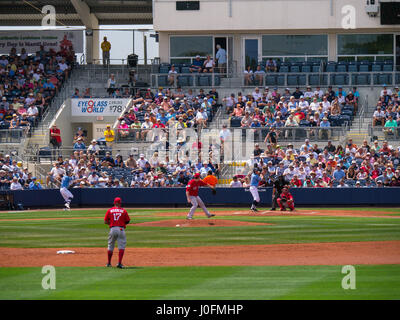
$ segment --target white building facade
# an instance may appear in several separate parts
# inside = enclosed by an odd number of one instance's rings
[[[260,61],[273,58],[282,62],[323,61],[369,61],[390,60],[400,68],[400,25],[389,25],[381,24],[380,11],[376,14],[366,12],[380,9],[380,2],[376,0],[376,6],[367,6],[367,0],[214,0],[199,0],[199,10],[177,10],[176,1],[166,0],[153,0],[153,20],[154,28],[159,34],[159,51],[161,62],[170,63],[191,63],[197,54],[204,58],[208,55],[215,57],[217,43],[227,50],[228,67],[237,72],[242,72],[248,64],[254,68]]]

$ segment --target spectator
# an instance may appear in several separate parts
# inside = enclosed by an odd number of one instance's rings
[[[177,78],[177,71],[175,70],[175,66],[173,65],[171,65],[171,68],[168,73],[168,84],[172,86],[176,85],[175,84],[175,82]]]
[[[117,83],[114,74],[110,74],[110,77],[107,82],[107,91],[110,97],[111,96],[112,96],[117,88]]]
[[[98,155],[100,150],[100,148],[95,139],[94,138],[91,142],[91,143],[87,149],[88,153],[89,154],[93,154]]]
[[[199,55],[197,55],[193,61],[191,66],[189,70],[190,70],[191,73],[200,73],[202,70],[203,65],[203,61],[201,60]]]
[[[398,134],[397,128],[398,126],[397,121],[394,120],[391,114],[389,116],[385,124],[384,123],[384,127],[383,132],[384,130],[385,139],[388,139],[388,135],[393,135],[396,139]]]
[[[244,78],[246,87],[247,86],[252,85],[254,80],[253,74],[253,70],[252,70],[250,65],[248,65],[245,70],[244,73]]]
[[[330,123],[326,117],[324,117],[322,122],[320,123],[319,136],[320,139],[323,139],[323,136],[327,136],[327,139],[330,139],[331,136]]]
[[[262,70],[260,65],[258,65],[255,72],[254,73],[254,77],[258,85],[261,86],[263,85],[264,78],[266,73],[264,72],[266,71]]]
[[[82,137],[78,138],[76,142],[74,143],[73,148],[75,150],[86,150],[86,148],[85,143],[84,143],[82,138],[80,138]]]
[[[381,106],[378,105],[376,110],[373,115],[373,120],[372,124],[374,128],[376,126],[379,125],[384,125],[385,117],[385,113],[382,109]]]
[[[277,72],[277,64],[276,60],[274,60],[271,58],[269,58],[266,62],[266,72]]]
[[[226,73],[227,59],[226,50],[221,47],[221,45],[217,44],[216,47],[217,51],[216,54],[216,58],[218,69],[221,74],[225,74]]]
[[[210,73],[214,72],[215,63],[213,59],[212,60],[210,55],[207,55],[207,57],[205,61],[203,63],[203,67],[202,72],[205,73]]]
[[[107,38],[106,35],[103,39],[103,43],[102,41],[101,45],[103,60],[103,65],[105,66],[109,66],[110,64],[110,56],[111,44],[108,40],[107,42]]]
[[[31,182],[29,184],[29,190],[39,190],[43,189],[43,188],[40,183],[41,182],[37,181],[37,178],[35,177],[33,177]]]
[[[56,151],[57,150],[59,150],[62,144],[61,134],[60,130],[54,122],[50,130],[50,143],[52,147],[54,154],[53,152],[53,156],[55,159]]]
[[[111,129],[111,125],[107,124],[106,129],[104,132],[104,135],[106,143],[107,148],[111,150],[113,146],[115,139],[115,135],[114,130]]]
[[[233,176],[233,180],[231,181],[230,186],[232,188],[239,188],[243,187],[243,185],[241,181],[239,181],[237,176]]]
[[[23,187],[20,182],[19,182],[17,177],[14,177],[12,180],[11,184],[10,185],[10,190],[23,190]]]

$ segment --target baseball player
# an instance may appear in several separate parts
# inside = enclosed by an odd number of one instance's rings
[[[199,187],[203,186],[207,186],[211,188],[212,189],[214,194],[216,192],[214,187],[202,181],[200,177],[200,173],[196,173],[193,178],[194,179],[190,180],[186,188],[186,192],[187,202],[192,204],[190,211],[187,216],[186,220],[192,220],[193,218],[194,213],[197,207],[200,206],[203,210],[205,214],[208,218],[215,216],[215,214],[211,214],[207,209],[198,194]]]
[[[256,207],[259,204],[260,200],[260,199],[258,191],[258,186],[261,180],[260,174],[260,170],[259,168],[255,168],[251,176],[250,185],[249,189],[253,197],[253,201],[251,207],[251,211],[256,212],[258,211]]]
[[[277,206],[278,206],[277,200],[282,192],[283,189],[286,184],[287,186],[287,183],[283,175],[281,175],[274,181],[273,185],[272,196],[272,208],[269,210],[275,211]]]
[[[70,204],[74,196],[73,195],[68,189],[74,182],[74,178],[71,175],[72,172],[69,170],[68,169],[66,173],[63,177],[61,181],[60,192],[65,201],[65,206],[64,210],[70,210]]]
[[[130,218],[126,210],[121,207],[121,198],[118,197],[114,199],[114,207],[110,208],[106,213],[104,220],[105,224],[109,225],[110,229],[108,237],[108,260],[107,267],[111,267],[111,261],[115,244],[116,240],[118,244],[119,254],[119,258],[117,268],[125,268],[122,264],[122,260],[124,253],[126,245],[126,238],[125,231],[126,225],[130,223]]]
[[[286,187],[284,187],[280,196],[277,200],[277,202],[281,209],[281,211],[286,211],[286,208],[289,208],[292,212],[294,209],[294,202],[293,197],[290,193],[288,188]]]

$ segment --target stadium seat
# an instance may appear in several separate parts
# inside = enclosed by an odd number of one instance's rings
[[[167,84],[167,76],[160,76],[162,75],[158,76],[158,86],[166,86]]]
[[[209,81],[209,79],[210,81],[209,76],[199,76],[198,79],[198,85],[201,86],[210,86]]]
[[[384,64],[383,67],[382,71],[390,72],[393,71],[393,65],[391,64]]]
[[[185,66],[181,67],[181,73],[185,74],[189,74],[190,72],[190,68]]]
[[[320,69],[320,65],[313,65],[311,69],[311,72],[320,72],[321,68]]]
[[[382,71],[382,66],[379,64],[373,64],[371,68],[371,71],[374,72],[378,72]]]
[[[347,80],[347,75],[343,74],[339,74],[334,76],[334,84],[337,85],[347,85],[348,79]]]
[[[285,83],[285,76],[283,75],[277,75],[276,80],[276,85],[281,86],[283,86]]]
[[[347,72],[347,66],[343,64],[338,64],[336,70],[338,72]]]
[[[348,68],[348,72],[358,72],[358,66],[355,64],[349,64]]]
[[[370,82],[370,76],[366,74],[358,74],[360,75],[356,75],[356,79],[355,84],[358,85],[368,85]]]
[[[290,72],[293,73],[299,73],[300,71],[300,67],[297,65],[292,65],[290,68]]]
[[[359,67],[359,71],[362,72],[369,72],[369,65],[367,64],[361,64]]]
[[[279,72],[284,73],[288,73],[289,71],[289,66],[285,65],[281,65],[280,69],[279,67]]]
[[[395,82],[396,84],[400,84],[400,73],[396,73],[395,78]]]
[[[178,76],[178,85],[181,86],[188,86],[188,77],[186,76]]]
[[[305,65],[301,66],[301,72],[306,73],[310,73],[311,71],[311,66],[309,65]]]
[[[168,73],[169,71],[169,67],[167,66],[160,66],[159,74],[160,73]]]
[[[230,126],[233,127],[241,127],[241,119],[243,118],[239,117],[231,117],[230,120]]]
[[[298,85],[298,76],[296,75],[288,75],[287,78],[287,84],[290,86],[294,86]]]
[[[336,72],[336,63],[328,63],[328,65],[326,67],[326,72]]]
[[[274,75],[270,75],[268,74],[265,79],[265,82],[267,86],[273,86],[277,84],[276,76]]]
[[[298,85],[301,86],[305,86],[306,84],[306,75],[299,75],[298,78]]]

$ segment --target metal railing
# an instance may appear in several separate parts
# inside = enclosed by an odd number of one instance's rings
[[[168,73],[153,73],[150,75],[151,79],[151,86],[154,88],[167,85],[172,86],[191,87],[195,86],[208,87],[228,87],[226,88],[239,87],[269,86],[280,87],[307,86],[337,86],[341,85],[346,86],[357,86],[364,87],[368,86],[400,84],[400,73],[398,72],[321,72],[299,73],[288,73],[272,72],[263,74],[259,77],[253,74],[252,82],[246,82],[246,75],[242,74],[224,74],[213,72],[215,73],[180,73],[174,74],[173,82],[168,80],[170,76]],[[208,80],[204,79],[208,76]]]
[[[358,109],[359,117],[359,133],[361,133],[363,126],[365,118],[365,110],[368,110],[368,95],[366,95],[363,102],[359,103],[359,111]]]
[[[400,141],[399,139],[400,135],[400,128],[386,128],[383,126],[377,126],[373,127],[372,124],[369,124],[368,129],[368,133],[371,138],[372,141],[376,138],[380,139],[380,137],[388,141],[395,141],[399,143]]]
[[[20,144],[27,136],[29,130],[29,126],[25,128],[7,129],[0,129],[0,143],[11,143]]]

